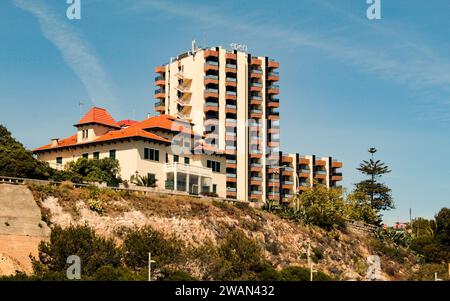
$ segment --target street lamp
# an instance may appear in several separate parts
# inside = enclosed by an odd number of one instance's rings
[[[151,280],[151,264],[157,262],[151,259],[151,252],[149,252],[148,255],[149,272],[148,276],[150,282]]]
[[[297,173],[295,171],[294,173],[296,177],[296,180],[295,191],[297,195],[299,193],[300,185],[300,179]],[[273,166],[273,168],[278,169],[285,169],[288,167],[286,166]]]

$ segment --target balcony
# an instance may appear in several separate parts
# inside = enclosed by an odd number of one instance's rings
[[[262,70],[258,69],[251,69],[250,72],[250,78],[257,79],[261,79],[262,77]]]
[[[305,169],[301,169],[299,170],[298,171],[299,177],[302,178],[309,178],[311,173],[310,174],[310,170]]]
[[[159,74],[164,73],[166,72],[166,66],[159,66],[155,68],[155,73],[161,73]]]
[[[225,113],[227,113],[236,114],[237,112],[237,107],[238,106],[234,105],[227,104],[225,108]]]
[[[165,89],[159,88],[160,89],[156,89],[155,92],[155,98],[160,99],[165,99],[165,91],[166,93]]]
[[[237,66],[236,64],[232,64],[228,63],[229,64],[226,64],[225,68],[225,72],[228,73],[237,73]]]
[[[217,89],[207,88],[209,89],[205,89],[204,93],[204,97],[205,99],[208,98],[218,98],[219,96],[219,90]]]
[[[215,50],[205,50],[204,53],[204,58],[212,57],[216,57],[216,59],[219,55],[219,51]]]
[[[205,85],[210,84],[217,84],[218,86],[219,82],[219,77],[216,75],[208,75],[204,77],[204,83]]]
[[[315,164],[317,166],[326,166],[326,161],[321,159],[316,159]]]
[[[262,110],[258,109],[250,109],[250,118],[254,118],[258,119],[262,118]]]
[[[262,89],[262,83],[254,82],[250,83],[249,82],[250,91],[256,92],[260,92]]]
[[[267,67],[270,68],[279,68],[280,65],[279,62],[274,61],[276,60],[270,59],[268,62],[268,63]]]
[[[262,171],[262,164],[258,163],[250,163],[250,171],[254,172],[258,172]]]
[[[165,76],[160,75],[160,76],[155,77],[155,85],[162,87],[164,87],[166,82]]]
[[[270,147],[278,147],[280,146],[280,142],[278,141],[270,141],[266,144]]]
[[[334,168],[341,168],[343,167],[343,163],[342,162],[334,161],[333,159],[332,166]]]
[[[233,163],[231,160],[227,160],[226,164],[226,168],[229,169],[235,169],[237,168],[237,164],[236,160],[232,160],[234,161]]]
[[[262,151],[260,150],[250,150],[249,153],[250,158],[255,158],[259,159],[262,158]]]
[[[273,82],[279,81],[279,76],[278,72],[272,72],[274,71],[267,73],[267,80]]]
[[[332,177],[332,179],[330,180],[335,181],[342,181],[343,177],[342,178],[342,173],[341,175],[337,175],[333,174]]]
[[[236,119],[226,118],[225,122],[227,127],[236,127],[237,125],[237,121]]]
[[[237,54],[228,52],[225,55],[225,59],[228,60],[237,60]]]
[[[224,98],[231,100],[236,100],[237,98],[237,92],[235,91],[231,91],[227,90],[225,95],[226,97]]]
[[[237,147],[235,146],[226,146],[225,149],[225,153],[228,155],[236,155],[237,151]]]
[[[208,61],[205,63],[204,70],[207,71],[213,70],[218,71],[219,69],[219,63],[215,61]]]
[[[268,107],[271,108],[278,108],[280,106],[279,101],[279,99],[277,98],[271,98],[273,99],[269,99],[268,102]]]
[[[253,105],[261,105],[262,103],[262,97],[257,95],[250,95],[249,100],[250,100],[250,104]]]
[[[210,102],[206,102],[204,105],[204,112],[213,111],[213,112],[217,112],[219,111],[219,107],[218,103]]]
[[[309,165],[310,164],[310,160],[308,158],[302,157],[301,157],[299,161],[299,164],[305,165]]]
[[[165,102],[161,101],[157,102],[155,104],[155,111],[160,112],[164,112],[165,110]]]
[[[259,66],[263,63],[262,62],[260,59],[256,58],[252,58],[250,62],[251,65],[255,66]]]
[[[287,156],[285,155],[283,156],[282,157],[282,162],[285,163],[291,163],[293,162],[293,158],[291,156]]]
[[[267,86],[267,93],[269,94],[276,95],[274,94],[279,94],[279,85],[271,85]]]

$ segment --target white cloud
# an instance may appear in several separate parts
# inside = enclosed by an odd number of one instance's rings
[[[83,40],[77,33],[67,22],[73,22],[75,21],[64,20],[65,12],[60,15],[56,15],[53,11],[39,0],[13,0],[16,6],[30,13],[37,18],[43,35],[59,50],[64,60],[82,82],[91,101],[95,104],[115,101],[112,91],[112,86],[110,78],[89,43]]]
[[[320,50],[340,61],[356,67],[361,71],[371,73],[383,79],[403,84],[413,89],[424,88],[441,88],[446,90],[450,85],[450,63],[448,59],[439,56],[430,48],[419,42],[411,42],[400,36],[395,34],[395,30],[386,30],[380,26],[376,26],[369,22],[364,22],[359,18],[343,11],[337,7],[327,3],[328,8],[335,13],[345,14],[345,18],[356,25],[358,32],[369,30],[375,35],[380,35],[387,39],[392,41],[395,46],[383,48],[379,45],[373,49],[367,41],[355,41],[348,37],[344,36],[340,38],[326,35],[313,34],[304,30],[294,29],[267,23],[267,16],[262,16],[259,21],[258,18],[247,18],[243,15],[229,17],[217,10],[206,6],[155,0],[132,0],[132,10],[136,12],[145,12],[158,10],[172,16],[188,18],[211,27],[220,27],[243,34],[260,38],[266,41],[277,41],[277,46],[284,45],[291,47],[308,47]]]

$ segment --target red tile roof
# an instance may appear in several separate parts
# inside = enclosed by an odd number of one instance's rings
[[[87,144],[103,142],[120,139],[136,137],[145,138],[164,143],[170,143],[170,140],[148,131],[152,129],[162,129],[175,132],[180,131],[191,134],[194,134],[191,128],[191,124],[183,121],[178,120],[174,117],[169,115],[162,115],[149,118],[139,122],[131,120],[123,120],[117,123],[110,114],[104,109],[94,107],[84,116],[76,126],[84,124],[90,124],[94,123],[107,125],[118,129],[116,130],[112,130],[92,141],[86,142],[77,142],[77,135],[75,135],[58,141],[58,145],[52,147],[52,143],[43,146],[34,150],[35,152]],[[119,125],[125,125],[128,126],[119,130]]]
[[[130,120],[126,119],[128,120],[122,120],[117,122],[117,124],[121,127],[128,127],[133,125],[139,122],[134,120]]]
[[[106,109],[95,107],[93,107],[84,116],[76,125],[77,126],[87,124],[100,124],[116,128],[120,127],[119,126],[114,119],[109,113]]]
[[[182,132],[193,135],[198,136],[202,136],[201,134],[195,133],[192,129],[192,124],[188,122],[180,120],[173,116],[169,115],[160,115],[151,117],[136,124],[138,126],[142,129],[150,129],[155,128],[162,129],[170,131],[178,132]]]

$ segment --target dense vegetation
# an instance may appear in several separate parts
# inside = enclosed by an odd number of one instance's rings
[[[20,272],[13,276],[1,278],[5,280],[67,280],[66,272],[72,263],[67,263],[67,258],[72,255],[78,255],[81,260],[81,280],[124,280],[143,281],[148,280],[148,252],[152,253],[152,275],[153,280],[278,280],[305,281],[309,280],[309,269],[291,266],[278,271],[264,258],[263,250],[259,243],[249,238],[242,232],[238,230],[231,231],[217,247],[210,244],[196,248],[188,247],[175,237],[166,237],[161,233],[149,227],[138,229],[127,230],[120,234],[124,244],[120,246],[112,239],[108,239],[98,236],[89,226],[72,226],[65,229],[55,225],[52,230],[49,242],[40,242],[38,258],[33,258],[33,273],[30,277]],[[186,268],[189,262],[201,262],[205,273],[203,279],[197,279]],[[318,271],[314,278],[318,281],[333,280],[329,276]]]

